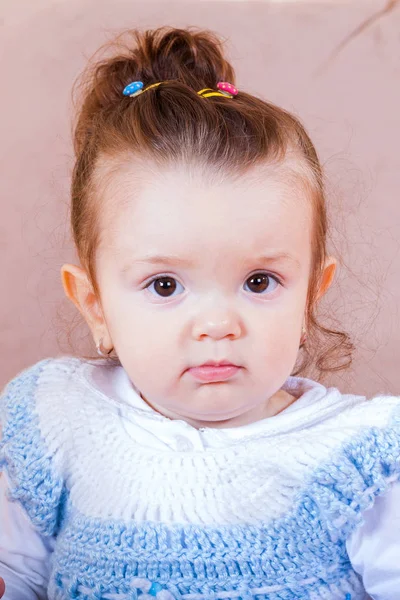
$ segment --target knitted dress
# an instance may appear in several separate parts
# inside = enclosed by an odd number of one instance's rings
[[[282,388],[301,396],[290,408],[247,429],[250,433],[218,444],[219,430],[198,430],[179,421],[190,442],[171,447],[161,441],[176,422],[151,411],[146,431],[138,423],[142,408],[129,400],[129,394],[137,400],[138,394],[125,375],[124,385],[129,387],[127,400],[98,390],[95,380],[107,382],[120,375],[123,367],[107,366],[106,361],[87,361],[66,356],[45,359],[19,373],[5,388],[1,397],[2,439],[0,446],[0,467],[8,473],[11,498],[21,503],[37,531],[55,540],[47,592],[49,600],[295,600],[360,600],[367,597],[361,579],[352,568],[344,542],[363,520],[361,514],[400,477],[400,397],[382,396],[368,400],[361,396],[346,395],[303,378],[290,377]]]

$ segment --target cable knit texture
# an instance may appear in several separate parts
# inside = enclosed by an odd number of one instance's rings
[[[1,419],[0,468],[8,471],[11,498],[23,505],[35,527],[44,535],[56,537],[48,590],[48,600],[218,600],[265,600],[364,600],[366,591],[348,559],[344,542],[362,521],[362,514],[393,481],[400,479],[400,397],[382,396],[367,400],[360,396],[343,396],[331,387],[315,410],[320,416],[296,427],[296,410],[290,427],[272,429],[218,446],[189,451],[160,448],[136,438],[140,410],[105,394],[89,384],[84,375],[85,363],[76,357],[46,358],[18,374],[5,388],[1,397]],[[101,362],[92,369],[105,369]],[[161,423],[167,432],[169,420]]]

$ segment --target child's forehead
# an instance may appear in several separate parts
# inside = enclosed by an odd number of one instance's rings
[[[125,220],[129,213],[137,218],[155,210],[159,213],[171,213],[175,210],[177,216],[208,212],[228,211],[234,218],[235,214],[251,216],[252,212],[258,214],[262,211],[269,212],[273,209],[283,214],[297,206],[297,212],[309,212],[309,202],[306,191],[307,187],[301,184],[301,175],[278,165],[265,165],[253,168],[244,173],[227,172],[198,165],[175,164],[162,167],[144,161],[140,166],[128,163],[109,171],[107,175],[108,185],[103,187],[103,199],[105,208],[112,208],[115,216]]]
[[[285,239],[295,241],[299,236],[303,238],[310,225],[311,203],[300,186],[288,176],[284,178],[271,169],[259,169],[237,177],[213,173],[207,178],[207,172],[173,165],[162,170],[151,167],[139,172],[132,167],[114,171],[115,180],[104,193],[101,203],[107,214],[102,221],[102,237],[115,246],[131,248],[135,246],[181,243],[201,244],[213,240],[220,242],[222,247],[253,239],[255,247],[259,248],[264,240],[268,240],[272,246],[280,246]]]

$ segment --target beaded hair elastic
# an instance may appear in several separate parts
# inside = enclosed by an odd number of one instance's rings
[[[216,91],[211,88],[205,88],[197,92],[200,95],[204,97],[217,96],[224,96],[232,98],[238,94],[237,88],[228,82],[218,82],[217,87],[219,91]],[[144,85],[142,81],[134,81],[129,84],[125,87],[123,91],[123,95],[134,97],[153,87],[155,87],[163,83],[168,83],[168,81],[160,82],[150,85],[143,89]]]

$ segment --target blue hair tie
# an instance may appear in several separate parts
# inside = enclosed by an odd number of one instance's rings
[[[123,95],[130,96],[132,97],[140,94],[143,90],[143,82],[139,81],[134,81],[129,84],[125,87],[123,91]]]

